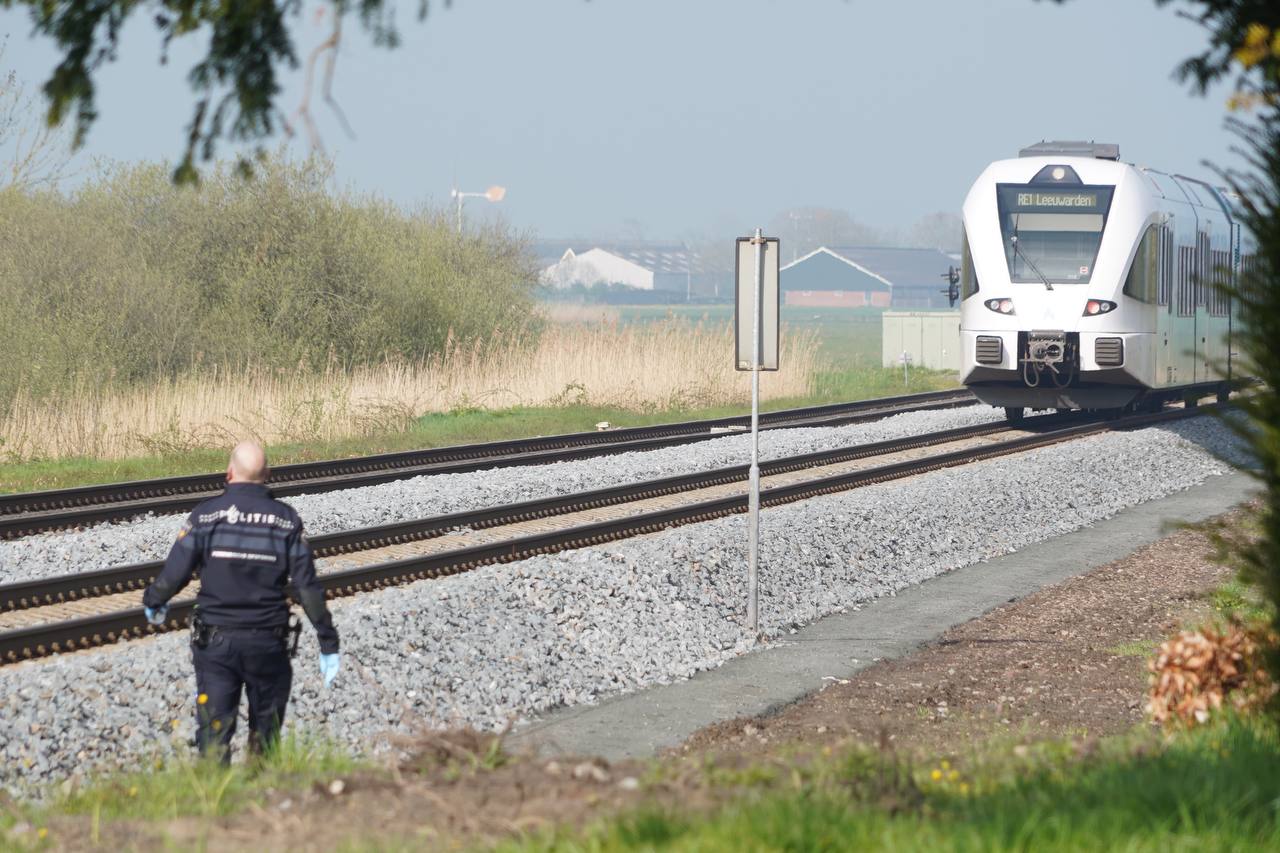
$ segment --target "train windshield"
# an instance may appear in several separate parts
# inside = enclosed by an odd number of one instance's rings
[[[997,188],[998,206],[1005,253],[1012,281],[1016,283],[1087,283],[1091,278],[1114,189],[1110,186],[1074,186],[1066,188],[1000,184]]]

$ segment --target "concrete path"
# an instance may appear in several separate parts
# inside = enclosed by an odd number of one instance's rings
[[[617,697],[596,705],[562,709],[519,730],[510,740],[514,749],[534,748],[545,754],[599,755],[609,759],[648,756],[663,748],[678,745],[693,732],[716,721],[767,713],[793,702],[821,687],[824,677],[845,678],[877,660],[904,656],[956,625],[980,616],[993,608],[1125,556],[1168,533],[1172,524],[1205,520],[1247,499],[1258,486],[1242,473],[1214,477],[1192,489],[1134,507],[1106,521],[986,562],[969,566],[867,604],[858,611],[830,616],[807,626],[781,644],[739,657],[688,680]]]

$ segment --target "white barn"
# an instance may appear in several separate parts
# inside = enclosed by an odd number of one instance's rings
[[[593,248],[579,254],[568,248],[559,261],[541,271],[540,278],[543,284],[558,288],[565,288],[578,284],[589,287],[605,284],[620,284],[642,290],[653,290],[655,286],[655,271],[633,261],[601,248]]]

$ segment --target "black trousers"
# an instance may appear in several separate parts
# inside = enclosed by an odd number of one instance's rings
[[[230,762],[232,738],[235,732],[242,688],[247,694],[249,710],[249,751],[256,754],[275,743],[279,735],[291,689],[292,669],[286,641],[269,631],[216,628],[206,647],[191,646],[197,689],[196,719],[197,725],[196,743],[202,754],[216,754],[225,764]]]

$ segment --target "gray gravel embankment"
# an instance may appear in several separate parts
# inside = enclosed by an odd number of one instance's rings
[[[321,534],[576,492],[744,463],[749,453],[746,436],[734,435],[683,446],[551,465],[429,476],[345,491],[287,498],[302,516],[311,535]],[[164,558],[180,523],[180,516],[164,516],[117,524],[103,524],[81,531],[46,534],[0,543],[0,583],[9,583]],[[975,405],[961,409],[904,414],[875,422],[841,427],[766,431],[761,436],[762,460],[925,433],[997,420],[997,410]]]
[[[738,516],[613,544],[494,567],[333,603],[343,641],[344,669],[333,691],[319,691],[313,635],[307,630],[297,664],[291,725],[369,749],[386,730],[416,722],[498,726],[508,718],[690,676],[749,649],[741,624],[745,585],[745,518]],[[764,630],[770,635],[952,570],[1109,517],[1125,507],[1184,489],[1228,469],[1203,449],[1228,446],[1227,430],[1209,418],[1168,428],[1110,435],[767,510],[763,515],[761,610]],[[14,788],[182,750],[190,734],[193,685],[183,634],[0,670],[0,787]]]

